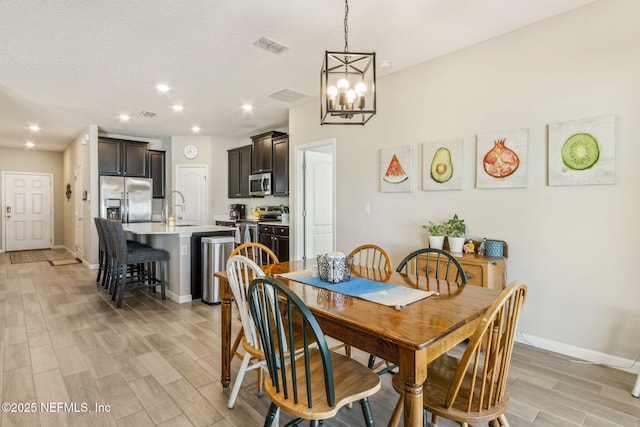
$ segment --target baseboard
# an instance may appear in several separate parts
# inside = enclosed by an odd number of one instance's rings
[[[187,295],[180,296],[170,291],[167,291],[167,294],[170,299],[176,302],[180,303],[184,303],[191,302],[192,298],[191,294]]]
[[[542,338],[519,332],[516,337],[516,342],[533,346],[537,348],[548,350],[578,359],[580,359],[580,362],[585,361],[597,364],[604,365],[621,370],[637,374],[640,373],[640,364],[635,364],[634,360],[621,357],[592,350],[582,348],[563,343]]]

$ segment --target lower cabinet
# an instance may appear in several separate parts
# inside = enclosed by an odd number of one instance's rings
[[[259,243],[260,243],[270,248],[276,255],[281,263],[289,261],[289,226],[258,224]]]
[[[468,284],[487,288],[498,289],[503,289],[506,285],[506,262],[504,257],[490,257],[474,254],[464,254],[455,256],[463,268],[468,278]],[[426,267],[426,258],[420,255],[418,263],[419,267],[423,272]],[[430,260],[429,271],[434,271],[436,260]],[[445,272],[443,267],[442,273]]]

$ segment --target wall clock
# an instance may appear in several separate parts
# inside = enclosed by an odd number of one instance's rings
[[[198,149],[197,146],[191,144],[184,147],[184,156],[189,159],[193,159],[197,157],[198,153]]]

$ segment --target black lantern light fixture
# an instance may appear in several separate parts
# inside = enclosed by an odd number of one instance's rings
[[[362,125],[366,124],[376,112],[376,76],[375,53],[363,53],[349,52],[348,39],[348,0],[345,0],[345,13],[344,22],[345,44],[344,52],[332,52],[326,51],[321,72],[321,124],[339,124]]]

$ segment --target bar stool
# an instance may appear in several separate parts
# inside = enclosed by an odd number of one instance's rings
[[[117,299],[116,307],[121,308],[125,291],[146,288],[154,289],[160,285],[162,299],[166,300],[165,277],[165,264],[169,254],[165,251],[144,245],[128,245],[122,225],[119,221],[108,221],[107,225],[111,236],[111,242],[115,253],[113,273],[114,271],[112,300]],[[160,278],[156,278],[157,264],[159,263]]]

